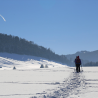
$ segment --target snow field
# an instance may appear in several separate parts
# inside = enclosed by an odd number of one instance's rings
[[[86,84],[86,91],[84,93],[82,98],[84,97],[87,98],[98,98],[98,67],[84,67],[84,72]]]
[[[1,86],[0,93],[0,97],[5,98],[29,98],[33,96],[41,96],[47,92],[49,92],[53,89],[57,87],[63,80],[63,79],[68,77],[70,73],[71,69],[69,69],[69,67],[60,64],[55,62],[42,59],[38,60],[37,56],[36,59],[23,60],[23,61],[6,57],[0,57],[0,66],[2,66],[2,68],[0,68],[0,88]],[[40,68],[41,64],[46,65],[48,65],[48,68]],[[13,70],[14,65],[16,68],[16,70]],[[21,57],[20,55],[16,55],[18,56],[16,57],[20,56]],[[28,58],[27,56],[24,57]],[[15,57],[15,54],[14,55]]]
[[[50,69],[42,69],[26,70],[1,70],[0,73],[0,88],[1,86],[0,92],[0,96],[3,98],[28,98],[34,96],[38,96],[42,95],[43,91],[47,92],[50,91],[55,88],[58,87],[59,84],[62,83],[62,82],[64,78],[68,78],[69,74],[70,74],[70,70],[65,71],[66,68],[57,68],[53,69],[49,68]]]
[[[14,54],[12,54],[10,55],[11,59],[10,57],[9,59],[9,54],[7,54],[7,57],[2,56],[1,58],[0,56],[0,66],[2,66],[2,68],[0,68],[0,98],[98,98],[98,67],[83,67],[81,70],[83,69],[83,72],[77,73],[75,72],[75,68],[69,67],[65,65],[60,64],[55,62],[46,60],[42,58],[28,56],[22,55],[24,56]],[[48,68],[40,68],[41,64],[46,65],[48,65]],[[14,65],[16,68],[16,70],[13,70]],[[18,59],[22,59],[21,58],[25,60],[18,60]],[[12,59],[13,55],[16,56],[13,58]],[[28,58],[32,58],[33,59],[28,59]]]
[[[48,93],[47,95],[36,97],[39,98],[98,98],[98,67],[84,67],[83,70],[83,72],[77,73],[75,71],[71,72],[70,70],[70,75],[62,81],[63,82],[58,85],[58,89],[54,89],[51,93]]]

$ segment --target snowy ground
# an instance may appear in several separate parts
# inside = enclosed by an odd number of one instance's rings
[[[0,66],[1,64],[2,68],[0,68],[0,98],[98,98],[98,68],[96,67],[85,67],[83,68],[83,72],[77,73],[74,70],[74,68],[63,65],[50,61],[42,59],[37,58],[26,60],[21,60],[10,58],[8,56],[6,53],[7,57],[3,57],[5,56],[0,57]],[[41,63],[42,64],[45,65],[47,64],[49,68],[40,68]],[[16,68],[16,70],[13,70],[14,65]],[[19,56],[21,59],[21,57],[22,56],[17,55],[17,59],[18,57]],[[28,58],[27,56],[24,57]],[[15,54],[14,55],[15,57]]]

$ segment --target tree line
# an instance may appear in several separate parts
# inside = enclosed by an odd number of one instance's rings
[[[29,55],[34,56],[41,57],[51,60],[59,62],[65,64],[71,65],[71,62],[67,59],[65,55],[61,55],[55,54],[49,47],[48,49],[42,46],[40,46],[36,44],[32,41],[29,41],[25,39],[21,38],[17,37],[19,36],[14,36],[0,33],[0,52],[5,52],[18,54],[23,55]]]
[[[92,67],[90,66],[94,67],[92,66],[98,66],[98,62],[89,62],[85,64],[82,66],[87,67]]]

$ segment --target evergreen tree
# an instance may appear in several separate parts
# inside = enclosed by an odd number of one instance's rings
[[[41,64],[40,68],[44,68],[44,66],[45,65]]]
[[[38,46],[37,44],[33,44],[35,43],[31,41],[27,41],[26,39],[19,38],[18,36],[14,36],[0,33],[0,52],[5,52],[18,54],[23,55],[28,55],[41,57],[54,61],[61,63],[71,65],[72,63],[64,56],[66,55],[60,55],[54,53],[56,52],[53,52],[49,47],[48,49],[42,46]]]

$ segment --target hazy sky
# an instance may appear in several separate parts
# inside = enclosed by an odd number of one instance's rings
[[[98,50],[98,4],[98,0],[0,0],[0,33],[2,33],[10,35],[19,36],[20,38],[24,38],[27,40],[32,41],[37,44],[44,47],[49,48],[55,52],[57,54],[64,54],[64,55],[68,54],[72,54],[78,52],[76,51],[88,50],[86,51],[91,51]]]

